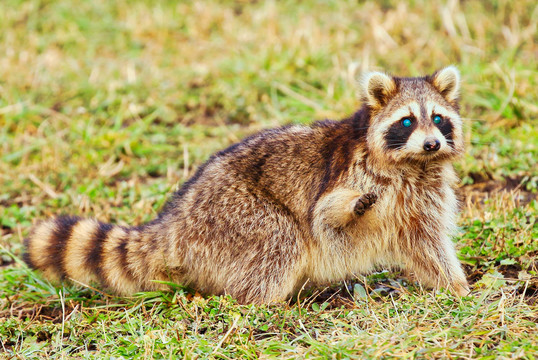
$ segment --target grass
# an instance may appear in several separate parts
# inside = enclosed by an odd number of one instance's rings
[[[536,68],[538,10],[534,1],[393,1],[222,2],[129,1],[7,0],[0,3],[0,259],[0,358],[177,358],[307,358],[538,358],[538,165],[538,72]],[[434,293],[404,282],[397,273],[381,273],[299,296],[294,302],[262,306],[240,306],[228,297],[202,297],[181,286],[170,292],[144,293],[132,298],[118,298],[94,289],[69,284],[56,288],[21,264],[22,241],[34,221],[64,212],[124,224],[137,224],[154,218],[169,193],[186,180],[211,154],[260,129],[291,123],[309,123],[318,118],[342,118],[358,107],[353,80],[358,72],[375,68],[403,75],[421,75],[451,63],[457,64],[463,75],[462,114],[466,121],[467,154],[455,166],[462,179],[460,232],[455,240],[474,292],[461,300],[444,292]]]

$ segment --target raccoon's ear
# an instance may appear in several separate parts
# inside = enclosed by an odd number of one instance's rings
[[[455,66],[450,66],[435,72],[432,76],[432,83],[446,100],[452,103],[457,101],[459,97],[460,83],[460,74],[458,70]]]
[[[362,102],[374,109],[378,109],[386,105],[391,96],[393,95],[396,90],[396,84],[393,78],[381,72],[370,72],[364,74],[360,77],[359,84],[360,89],[359,95]]]

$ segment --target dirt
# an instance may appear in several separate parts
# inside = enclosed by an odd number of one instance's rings
[[[49,321],[53,323],[61,323],[63,318],[62,315],[62,309],[41,304],[36,304],[31,307],[12,307],[6,310],[0,311],[0,318],[16,318],[20,320],[28,319],[32,321],[34,320],[43,321]],[[66,316],[72,312],[74,309],[66,305],[65,312]]]
[[[518,275],[522,268],[519,264],[513,264],[509,265],[501,265],[497,267],[497,270],[501,273],[502,273],[505,278],[510,279],[518,279]]]
[[[524,206],[534,199],[538,199],[538,194],[533,193],[525,190],[522,185],[523,176],[515,177],[508,177],[498,180],[487,178],[471,173],[470,176],[474,180],[474,184],[465,185],[460,188],[460,197],[466,198],[470,197],[472,202],[483,202],[483,200],[501,192],[512,192],[519,203],[519,206]]]

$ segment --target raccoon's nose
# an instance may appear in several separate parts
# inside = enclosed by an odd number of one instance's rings
[[[440,149],[440,141],[437,139],[433,139],[429,138],[425,140],[423,147],[425,151],[436,151]]]

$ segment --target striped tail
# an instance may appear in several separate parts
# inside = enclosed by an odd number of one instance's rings
[[[31,267],[42,271],[45,277],[54,281],[62,280],[67,278],[86,285],[96,282],[118,294],[127,295],[144,290],[151,290],[163,287],[150,280],[163,280],[162,270],[164,259],[155,253],[162,251],[153,234],[144,232],[144,227],[129,228],[103,223],[93,219],[84,219],[68,216],[46,220],[36,225],[25,241],[26,252],[24,256],[25,262]]]

